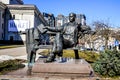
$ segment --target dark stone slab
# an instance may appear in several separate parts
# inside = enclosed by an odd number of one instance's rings
[[[94,75],[93,70],[91,67],[92,66],[83,59],[76,59],[78,60],[74,59],[63,58],[61,59],[56,59],[56,61],[51,63],[44,63],[43,60],[45,59],[41,59],[41,58],[37,60],[32,69],[32,73],[47,73],[62,74],[78,74],[83,75],[81,74],[89,76],[92,75],[93,76]]]

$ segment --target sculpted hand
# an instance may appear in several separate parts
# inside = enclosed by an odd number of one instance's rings
[[[44,34],[48,31],[48,27],[46,26],[45,26],[41,29],[43,29],[42,32],[42,34]]]
[[[43,30],[44,29],[48,29],[48,26],[44,26]]]

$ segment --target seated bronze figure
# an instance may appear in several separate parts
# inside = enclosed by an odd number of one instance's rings
[[[69,22],[64,24],[65,25],[63,25],[59,27],[49,27],[45,26],[45,30],[46,29],[49,31],[56,32],[55,40],[54,41],[52,50],[48,57],[45,61],[46,63],[49,62],[53,62],[55,59],[56,55],[61,56],[62,56],[62,53],[63,49],[76,47],[76,46],[78,42],[78,38],[79,36],[78,35],[81,30],[82,32],[82,28],[81,25],[76,23],[75,18],[76,20],[76,14],[74,13],[70,13],[69,16]],[[90,28],[86,28],[86,31],[90,30]],[[77,53],[78,55],[78,51],[77,50],[73,50]],[[78,56],[77,58],[79,58]]]

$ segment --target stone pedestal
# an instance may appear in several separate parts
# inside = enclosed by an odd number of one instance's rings
[[[56,62],[49,63],[45,63],[44,64],[43,59],[38,59],[34,65],[32,69],[32,73],[49,73],[53,74],[51,73],[56,74],[65,74],[63,75],[68,74],[73,74],[82,75],[91,76],[92,75],[93,76],[94,75],[93,70],[91,67],[91,65],[87,63],[84,59],[76,59],[78,60],[74,59],[68,59],[70,60],[63,58],[65,59],[59,60],[54,61]]]

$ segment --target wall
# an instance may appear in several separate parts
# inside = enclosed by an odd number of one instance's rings
[[[4,22],[5,10],[6,6],[2,3],[0,1],[0,40],[3,40],[4,38]]]
[[[9,4],[10,2],[10,0],[0,0],[2,2],[5,4]]]

